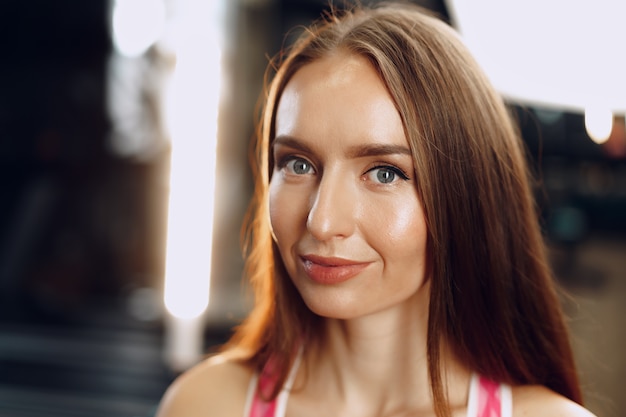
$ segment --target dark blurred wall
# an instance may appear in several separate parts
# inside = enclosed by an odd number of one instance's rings
[[[34,313],[46,317],[71,315],[83,306],[102,296],[118,294],[129,285],[145,286],[145,276],[158,274],[159,260],[154,259],[154,239],[150,240],[150,196],[158,160],[140,163],[115,156],[111,151],[107,140],[111,125],[106,110],[106,74],[111,45],[108,29],[108,2],[104,0],[27,0],[4,1],[0,7],[0,162],[2,196],[0,200],[0,308],[7,316]]]

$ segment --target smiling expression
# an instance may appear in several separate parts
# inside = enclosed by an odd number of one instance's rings
[[[287,84],[278,104],[272,150],[275,163],[270,185],[270,217],[275,240],[287,272],[309,308],[321,316],[346,319],[370,314],[409,302],[412,297],[427,291],[425,271],[427,230],[423,212],[415,183],[413,161],[400,116],[391,97],[372,65],[363,57],[345,53],[336,53],[308,64],[297,71]]]

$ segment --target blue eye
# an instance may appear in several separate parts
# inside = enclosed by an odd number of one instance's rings
[[[404,180],[408,180],[408,176],[407,176],[399,169],[394,167],[388,166],[380,166],[371,169],[368,172],[369,177],[374,181],[381,184],[390,184],[396,181],[398,177]]]
[[[395,180],[396,174],[392,171],[388,169],[384,169],[382,168],[376,170],[376,179],[381,183],[385,183],[385,184],[393,182]]]
[[[312,169],[312,165],[307,160],[300,158],[293,158],[285,163],[285,167],[291,172],[298,175],[305,175],[311,173]]]

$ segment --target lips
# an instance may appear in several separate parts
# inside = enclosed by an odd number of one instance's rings
[[[340,283],[349,280],[357,275],[369,266],[370,262],[362,262],[350,260],[342,258],[332,257],[325,257],[314,255],[305,255],[300,257],[301,262],[304,270],[309,279],[320,284],[330,285]]]

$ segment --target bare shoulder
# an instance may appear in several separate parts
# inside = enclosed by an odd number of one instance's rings
[[[226,359],[221,356],[215,356],[200,363],[178,377],[167,390],[162,399],[156,417],[204,417],[213,416],[218,417],[243,416],[249,381],[252,376],[252,370],[240,363]]]
[[[543,386],[521,386],[512,388],[513,406],[513,417],[549,417],[595,417],[594,414],[578,404],[558,394]]]

